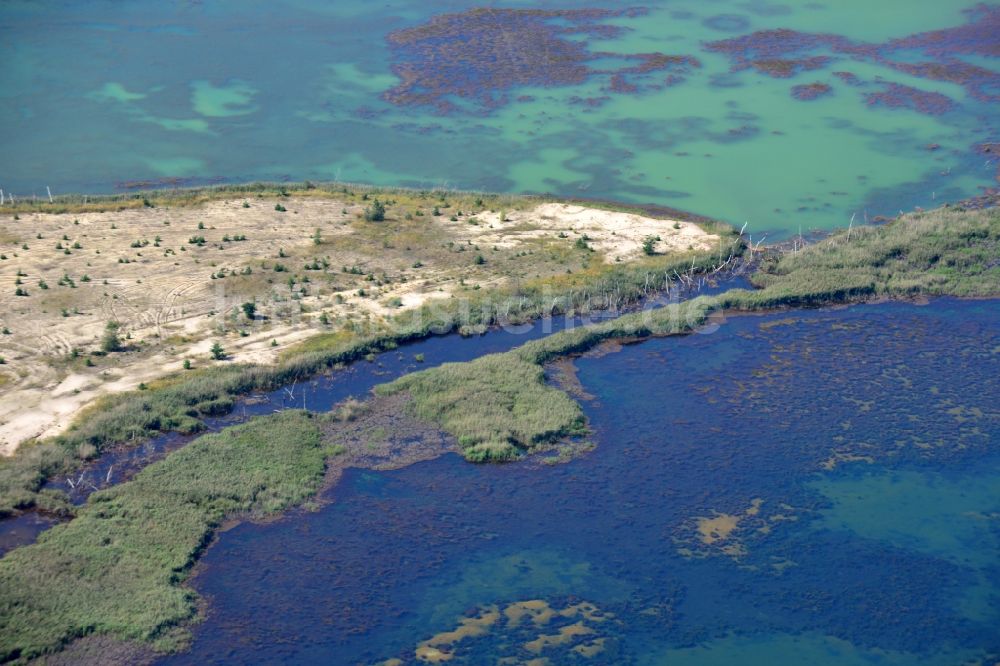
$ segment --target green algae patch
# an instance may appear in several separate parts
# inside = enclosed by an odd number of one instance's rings
[[[205,117],[218,118],[229,117],[249,114],[256,111],[257,107],[252,104],[252,100],[258,90],[244,82],[237,81],[227,85],[215,86],[210,81],[198,80],[191,83],[192,93],[192,105],[195,112]]]
[[[125,103],[133,102],[144,99],[148,96],[144,93],[132,92],[126,89],[125,86],[117,82],[108,82],[104,86],[97,90],[88,93],[87,97],[97,101],[109,101]]]
[[[287,411],[205,436],[139,473],[132,481],[93,494],[74,521],[49,529],[35,544],[12,551],[0,563],[0,661],[29,658],[57,650],[71,640],[91,634],[109,634],[119,639],[150,642],[160,650],[183,646],[188,634],[177,627],[196,616],[196,594],[181,586],[190,569],[225,518],[238,515],[268,515],[298,504],[316,492],[324,478],[326,454],[317,421],[302,411]]]

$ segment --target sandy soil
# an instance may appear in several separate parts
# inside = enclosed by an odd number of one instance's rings
[[[488,228],[487,232],[471,234],[479,243],[512,247],[534,238],[551,237],[553,231],[561,232],[574,241],[585,236],[588,245],[603,255],[606,262],[625,261],[643,256],[643,242],[650,237],[657,238],[653,250],[662,254],[677,251],[711,249],[718,240],[717,236],[709,234],[693,223],[659,219],[562,203],[546,203],[529,211],[504,214],[484,212],[475,216]]]
[[[11,454],[21,442],[60,433],[80,409],[104,394],[131,389],[182,369],[185,359],[195,366],[210,363],[209,348],[218,339],[233,361],[271,363],[287,346],[350,322],[369,324],[450,294],[471,275],[484,286],[503,283],[510,275],[492,267],[496,262],[472,269],[467,254],[456,264],[454,253],[442,250],[442,238],[512,256],[520,246],[571,246],[581,237],[609,263],[641,257],[643,239],[658,235],[657,252],[709,248],[719,239],[692,224],[560,204],[544,204],[527,211],[471,211],[457,223],[446,216],[422,218],[416,231],[401,225],[397,237],[407,243],[400,248],[384,239],[380,245],[358,219],[362,206],[327,199],[294,197],[280,200],[288,212],[275,211],[276,199],[231,199],[196,206],[63,215],[39,214],[0,218],[0,323],[9,333],[0,337],[0,453]],[[118,321],[130,352],[94,357],[107,321]],[[252,323],[239,313],[240,303],[255,300],[259,316]],[[327,270],[303,271],[303,264],[320,257],[329,263]],[[362,266],[366,275],[345,274],[343,267]],[[287,264],[287,272],[273,272],[276,263]],[[189,242],[198,235],[206,240],[203,244]],[[17,286],[29,295],[15,296]]]

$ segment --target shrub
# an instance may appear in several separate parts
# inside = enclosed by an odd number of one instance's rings
[[[213,343],[213,344],[210,350],[210,353],[213,360],[223,360],[227,357],[224,349],[220,343],[217,341]]]
[[[364,209],[364,220],[371,222],[380,222],[385,220],[386,206],[376,197],[369,206]]]
[[[102,351],[106,353],[121,351],[123,348],[119,336],[120,323],[112,320],[107,322],[100,346]]]
[[[255,303],[251,302],[245,302],[240,306],[245,316],[249,320],[253,320],[255,317],[256,307]]]
[[[655,236],[649,236],[644,239],[642,245],[642,249],[645,255],[652,256],[656,254],[655,248],[655,244],[659,238]]]
[[[286,212],[287,209],[282,205],[280,203],[275,205],[274,210],[278,212]]]

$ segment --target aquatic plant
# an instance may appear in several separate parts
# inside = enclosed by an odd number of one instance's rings
[[[954,110],[957,106],[952,99],[940,93],[923,91],[906,85],[884,82],[882,92],[866,93],[864,97],[866,103],[870,106],[885,106],[889,108],[908,108],[929,115],[939,115]]]
[[[961,26],[921,33],[880,43],[857,42],[840,35],[825,33],[807,33],[786,29],[764,30],[706,44],[708,50],[728,55],[734,71],[752,69],[769,76],[781,78],[793,76],[799,72],[821,69],[836,61],[827,55],[806,55],[811,52],[830,52],[862,62],[872,62],[925,79],[961,84],[974,99],[987,102],[1000,100],[1000,73],[960,60],[956,55],[969,54],[991,57],[997,56],[995,35],[1000,28],[1000,11],[997,7],[981,4],[965,11],[967,23]],[[921,113],[937,115],[955,108],[955,102],[943,94],[923,91],[905,85],[876,81],[884,86],[883,92],[865,96],[867,104],[910,108]],[[861,85],[861,80],[850,72],[835,72],[837,76],[850,85]],[[914,63],[914,52],[932,60]]]
[[[824,83],[816,82],[815,83],[792,86],[791,93],[794,98],[803,101],[807,101],[817,99],[832,92],[832,87]]]
[[[490,7],[436,16],[425,24],[392,32],[387,39],[395,57],[392,69],[401,82],[383,94],[384,99],[396,105],[429,105],[444,113],[460,110],[459,104],[472,103],[477,111],[490,111],[508,102],[507,90],[524,85],[557,86],[583,83],[592,77],[608,77],[610,91],[632,94],[640,90],[644,74],[668,71],[678,79],[701,64],[692,56],[657,53],[622,54],[590,51],[585,41],[571,38],[576,35],[606,38],[622,34],[627,28],[604,22],[610,19],[641,16],[649,11],[643,8],[611,9],[569,9],[555,10],[494,8]],[[608,58],[632,60],[635,64],[612,69],[591,68],[590,62]]]

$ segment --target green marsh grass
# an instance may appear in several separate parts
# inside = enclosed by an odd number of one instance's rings
[[[74,520],[46,531],[35,544],[17,549],[0,560],[0,661],[30,658],[54,651],[69,641],[92,633],[109,634],[124,640],[151,642],[158,649],[175,649],[184,643],[186,632],[175,629],[196,614],[195,594],[181,586],[192,566],[226,517],[273,514],[298,504],[316,492],[323,480],[328,451],[323,448],[317,420],[300,411],[286,411],[203,437],[140,472],[133,480],[93,494]]]

